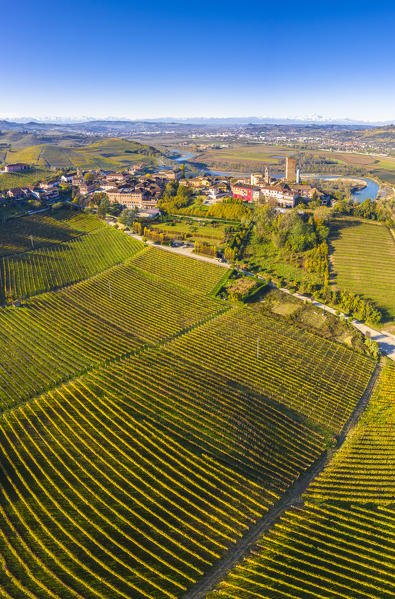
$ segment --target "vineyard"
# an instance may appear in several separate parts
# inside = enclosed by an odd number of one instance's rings
[[[394,478],[395,464],[395,365],[388,363],[381,378],[381,382],[372,398],[369,406],[356,429],[322,475],[309,487],[309,497],[316,501],[325,498],[337,500],[370,503],[389,503],[395,501],[395,482]]]
[[[28,251],[40,247],[68,241],[84,233],[92,231],[96,229],[102,228],[106,225],[93,216],[79,213],[66,208],[52,214],[46,213],[36,214],[19,218],[12,219],[4,224],[0,224],[0,255],[5,256]]]
[[[356,353],[339,344],[334,343],[301,329],[269,317],[258,315],[247,309],[232,311],[191,332],[185,340],[181,338],[172,347],[172,352],[183,356],[195,364],[208,364],[211,372],[224,375],[228,378],[267,396],[277,403],[284,405],[304,416],[311,422],[335,433],[339,432],[361,396],[373,371],[374,361]]]
[[[92,217],[68,211],[59,216],[37,215],[15,222],[15,239],[4,230],[0,273],[5,297],[21,300],[0,309],[0,533],[0,598],[12,599],[182,599],[265,518],[305,475],[321,463],[364,393],[375,368],[373,359],[286,322],[213,297],[229,269],[144,245]],[[369,408],[350,437],[307,491],[304,503],[287,510],[277,525],[209,596],[214,598],[251,599],[388,599],[393,596],[394,529],[393,486],[391,482],[394,368],[387,366]],[[36,247],[29,249],[30,234]]]
[[[0,288],[4,299],[20,299],[67,285],[80,280],[85,279],[123,261],[145,247],[142,243],[114,229],[106,227],[90,234],[78,237],[72,241],[13,256],[0,259]]]
[[[387,363],[367,410],[355,429],[321,474],[308,486],[303,507],[291,508],[243,562],[235,567],[217,589],[207,596],[211,599],[248,599],[254,597],[273,599],[294,598],[313,599],[389,599],[394,596],[395,580],[395,540],[394,429],[395,368],[392,363]]]
[[[122,265],[86,281],[65,289],[60,292],[42,295],[26,302],[20,308],[8,307],[0,311],[0,352],[4,358],[0,366],[0,408],[5,408],[45,390],[87,369],[130,352],[149,344],[153,345],[186,329],[224,307],[210,299],[191,294],[169,283],[154,281],[141,271]]]
[[[377,507],[317,505],[307,503],[303,509],[297,508],[289,510],[272,531],[258,545],[249,558],[238,565],[218,588],[208,595],[209,599],[364,599],[392,599],[394,595],[395,581],[394,535],[395,507]]]
[[[226,270],[222,267],[202,261],[189,258],[156,248],[150,247],[147,251],[137,256],[134,261],[134,265],[138,268],[160,276],[165,279],[183,286],[187,288],[206,293],[210,292],[225,274]]]
[[[95,599],[145,597],[154,598],[179,597],[269,506],[273,498],[259,486],[214,460],[190,451],[160,424],[142,420],[131,411],[125,411],[112,394],[98,399],[82,381],[61,388],[2,417],[0,421],[0,469],[2,477],[0,548],[2,563],[0,583],[8,598],[45,597]]]
[[[336,283],[340,288],[352,291],[374,301],[378,307],[384,311],[384,316],[387,321],[395,321],[395,241],[388,228],[383,225],[369,223],[352,219],[337,219],[331,242],[334,249],[333,256],[333,263]]]

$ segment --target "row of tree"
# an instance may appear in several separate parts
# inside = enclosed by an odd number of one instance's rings
[[[382,201],[367,199],[360,203],[356,203],[351,200],[342,200],[335,202],[333,209],[333,215],[345,215],[358,217],[383,222],[391,227],[395,226],[394,217],[390,203]]]

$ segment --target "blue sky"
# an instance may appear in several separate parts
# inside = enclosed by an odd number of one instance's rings
[[[84,0],[63,2],[22,0],[17,3],[3,2],[0,16],[2,49],[0,61],[0,118],[30,116],[41,118],[50,116],[139,118],[205,116],[266,116],[289,117],[313,114],[367,120],[395,120],[395,2],[337,1],[252,1],[214,0],[151,2]]]

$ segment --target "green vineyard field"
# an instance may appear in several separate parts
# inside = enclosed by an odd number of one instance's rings
[[[307,599],[389,599],[394,596],[395,582],[395,489],[394,478],[395,456],[394,432],[395,412],[395,366],[391,363],[387,363],[367,409],[357,426],[323,471],[309,486],[304,496],[304,505],[290,509],[242,563],[236,566],[208,597],[212,599],[247,599],[251,598],[274,599],[292,598]]]
[[[314,500],[325,498],[336,500],[370,503],[395,503],[395,365],[388,363],[385,368],[380,383],[375,392],[366,411],[352,435],[350,435],[342,449],[334,458],[321,476],[310,485],[309,492],[309,497]]]
[[[0,310],[0,349],[3,359],[0,365],[0,407],[9,407],[19,401],[36,394],[82,371],[140,348],[147,344],[153,345],[184,330],[223,308],[219,302],[192,294],[170,283],[155,281],[141,271],[121,265],[95,277],[58,292],[41,295],[27,301],[19,308],[10,307]]]
[[[206,293],[210,292],[227,272],[223,267],[200,260],[189,258],[156,248],[150,247],[147,251],[136,257],[134,261],[135,266],[148,272],[158,275],[167,280],[185,287],[191,289]]]
[[[0,286],[4,299],[20,299],[67,285],[92,276],[110,267],[127,259],[144,247],[142,243],[114,229],[106,228],[90,234],[80,236],[72,241],[26,253],[0,259]]]
[[[336,223],[331,243],[333,247],[333,262],[336,284],[343,289],[348,289],[373,301],[384,313],[385,321],[395,321],[395,241],[387,227],[381,224],[376,224],[353,219],[338,219]]]
[[[312,422],[336,433],[340,431],[364,391],[374,368],[374,362],[370,358],[360,355],[345,347],[281,321],[257,314],[247,309],[232,311],[210,323],[191,332],[187,340],[181,339],[172,346],[172,351],[195,363],[208,365],[211,372],[220,373],[232,380],[263,394],[303,415]]]
[[[208,595],[208,599],[389,599],[394,597],[395,579],[395,536],[394,532],[395,518],[395,508],[350,506],[339,507],[330,505],[318,506],[307,503],[303,509],[299,508],[290,509],[270,533],[260,542],[249,558],[238,565],[218,588]]]
[[[0,256],[4,256],[32,250],[32,240],[34,249],[41,247],[68,241],[80,235],[106,226],[104,222],[97,219],[95,216],[83,214],[67,208],[65,208],[54,213],[43,213],[11,219],[5,223],[0,225]]]
[[[0,308],[0,599],[181,599],[233,551],[239,551],[251,529],[260,531],[273,510],[324,463],[325,456],[335,456],[294,507],[289,508],[246,558],[227,574],[209,596],[213,599],[389,599],[394,595],[395,515],[390,479],[393,441],[394,366],[386,366],[366,413],[340,450],[334,450],[339,435],[367,389],[376,365],[373,359],[290,323],[214,297],[229,269],[145,245],[91,216],[66,210],[57,216],[44,214],[27,217],[1,229],[0,273],[4,299],[22,300]],[[36,247],[30,249],[30,234]]]

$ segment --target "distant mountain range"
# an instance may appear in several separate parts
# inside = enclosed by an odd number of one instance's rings
[[[278,118],[270,117],[194,117],[188,118],[166,117],[154,119],[134,120],[130,119],[118,119],[110,117],[103,119],[92,119],[88,117],[78,120],[56,117],[58,118],[41,121],[35,119],[23,118],[12,120],[0,120],[0,130],[68,130],[94,132],[105,130],[119,130],[132,129],[137,131],[150,129],[156,126],[162,128],[165,124],[177,128],[196,126],[218,127],[222,126],[229,127],[240,125],[245,126],[249,124],[296,125],[334,125],[352,127],[373,127],[389,125],[395,123],[395,119],[391,121],[364,121],[349,119],[332,119],[321,115],[314,114],[301,117]]]

